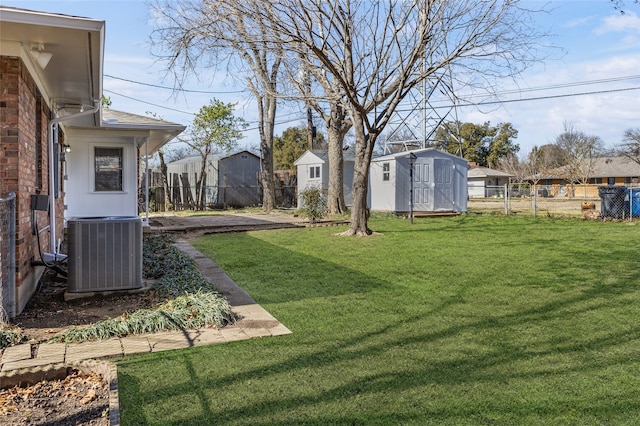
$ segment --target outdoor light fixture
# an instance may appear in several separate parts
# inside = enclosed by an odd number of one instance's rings
[[[51,53],[44,51],[44,43],[36,43],[32,44],[30,53],[36,61],[40,67],[44,70],[53,56]]]
[[[64,151],[65,153],[69,153],[71,152],[71,148],[70,145],[66,144],[63,145]]]

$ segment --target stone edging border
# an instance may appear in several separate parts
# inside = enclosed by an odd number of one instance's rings
[[[0,373],[0,388],[3,389],[16,386],[32,385],[45,380],[57,380],[64,379],[68,374],[69,368],[76,368],[84,373],[96,373],[100,374],[105,382],[109,384],[109,414],[111,426],[120,426],[120,415],[118,385],[117,368],[115,364],[111,362],[102,360],[84,360],[79,362],[67,363],[59,363],[30,368],[18,369]]]

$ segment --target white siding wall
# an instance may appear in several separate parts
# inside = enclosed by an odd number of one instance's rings
[[[308,188],[326,188],[326,183],[328,180],[328,170],[326,171],[322,160],[314,154],[308,151],[296,161],[297,173],[298,206],[299,208],[301,205],[301,195],[304,190]],[[317,177],[315,172],[319,169],[321,176]],[[311,168],[315,168],[312,173]]]
[[[321,163],[312,163],[308,164],[301,164],[297,166],[298,192],[298,207],[301,207],[302,203],[302,194],[306,189],[313,188],[317,188],[321,189],[326,188],[326,185],[323,186],[324,176],[328,173],[324,173],[323,166]],[[316,177],[316,171],[320,169],[320,177]],[[311,177],[312,172],[314,176]],[[313,168],[313,173],[311,170]]]
[[[300,206],[300,195],[303,190],[309,187],[317,187],[327,191],[329,178],[329,164],[312,152],[306,151],[295,163],[297,170],[298,205]],[[343,165],[343,188],[345,201],[346,205],[350,207],[353,201],[352,191],[354,171],[354,165],[353,161],[345,161]],[[320,178],[315,177],[311,179],[310,172],[310,167],[320,167],[321,173]]]
[[[485,183],[483,178],[479,178],[475,179],[468,179],[468,193],[469,197],[474,198],[484,197],[485,191]]]
[[[66,174],[68,178],[64,184],[66,210],[65,211],[65,219],[73,217],[131,216],[137,216],[137,171],[136,150],[132,143],[120,142],[116,139],[106,139],[92,138],[91,140],[74,138],[69,138],[68,142],[71,146],[71,152],[66,154]],[[115,192],[95,192],[94,187],[94,147],[123,147],[123,191]]]
[[[377,211],[397,211],[396,200],[396,162],[392,158],[388,161],[372,162],[370,169],[370,209]],[[383,169],[385,163],[389,165],[389,181],[383,179],[385,172]]]
[[[467,180],[468,166],[467,162],[461,159],[454,160],[454,193],[455,211],[460,212],[467,212],[468,208],[468,185]]]

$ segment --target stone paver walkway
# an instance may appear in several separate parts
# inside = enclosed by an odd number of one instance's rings
[[[51,344],[44,343],[33,347],[29,343],[9,347],[5,349],[0,360],[0,376],[21,369],[35,368],[58,363],[71,363],[84,360],[117,357],[140,353],[154,352],[258,338],[291,334],[290,330],[259,305],[245,292],[232,281],[215,263],[195,249],[187,241],[179,241],[175,244],[192,257],[197,263],[203,275],[215,285],[233,307],[233,311],[240,316],[240,320],[235,324],[218,329],[208,328],[196,330],[171,331],[109,339],[101,341],[76,344],[55,343]]]

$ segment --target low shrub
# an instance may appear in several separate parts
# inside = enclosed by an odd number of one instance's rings
[[[26,336],[22,335],[19,331],[9,328],[4,328],[8,326],[3,325],[0,331],[0,350],[10,346],[18,344],[23,343],[27,340]]]
[[[313,187],[305,188],[301,193],[301,206],[299,210],[299,214],[304,217],[308,217],[310,222],[315,222],[319,219],[321,219],[327,215],[327,201],[321,189]]]

